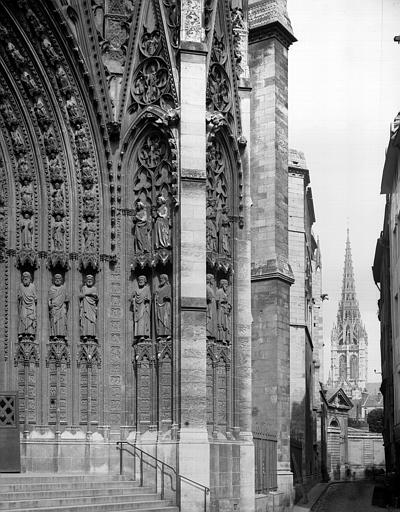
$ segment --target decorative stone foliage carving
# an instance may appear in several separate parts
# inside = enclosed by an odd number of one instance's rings
[[[181,12],[181,20],[182,36],[183,40],[198,42],[201,42],[204,36],[204,31],[202,25],[203,14],[202,11],[202,4],[201,0],[187,0],[182,3]]]

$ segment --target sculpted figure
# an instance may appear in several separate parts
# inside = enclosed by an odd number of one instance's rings
[[[37,325],[37,312],[36,308],[37,302],[36,286],[32,283],[32,278],[30,272],[23,272],[21,281],[18,292],[18,315],[19,319],[18,328],[18,334],[35,334]]]
[[[231,311],[232,307],[229,300],[228,289],[228,281],[224,279],[220,279],[220,287],[217,291],[216,297],[217,303],[217,319],[218,335],[218,339],[226,343],[230,343],[231,339],[231,329],[230,325]]]
[[[66,92],[70,90],[70,85],[68,77],[63,67],[59,66],[57,69],[56,73],[56,77],[59,87]]]
[[[155,294],[155,303],[156,325],[156,332],[157,336],[167,336],[171,335],[171,284],[170,286],[168,275],[164,274],[160,274],[160,281],[159,286]]]
[[[150,229],[147,211],[142,201],[138,200],[136,203],[136,207],[133,219],[134,227],[134,241],[135,253],[144,252],[150,252]]]
[[[57,214],[53,222],[52,235],[54,250],[59,251],[64,251],[64,243],[65,227],[63,219],[61,215]]]
[[[45,38],[44,38],[41,44],[44,53],[49,60],[51,64],[52,64],[56,63],[60,61],[60,58],[54,49],[52,45],[52,44],[47,37]]]
[[[166,204],[166,200],[163,195],[159,195],[157,199],[157,206],[155,226],[155,248],[167,248],[171,246],[170,234],[169,219],[169,210]]]
[[[32,208],[33,200],[33,189],[32,185],[29,180],[25,177],[21,185],[20,190],[22,205],[23,208]]]
[[[215,282],[213,274],[207,274],[206,279],[206,298],[207,304],[206,327],[206,331],[207,337],[212,338],[217,338],[217,312],[216,297],[214,289]]]
[[[148,286],[146,276],[142,275],[137,278],[137,282],[135,285],[133,295],[131,300],[133,312],[134,326],[134,337],[150,337],[150,314],[151,294],[149,284]]]
[[[53,200],[53,210],[58,211],[64,211],[64,194],[62,186],[62,183],[59,181],[55,181],[53,184],[53,190],[52,194]]]
[[[88,216],[87,221],[83,230],[84,242],[84,248],[85,252],[95,252],[96,248],[96,235],[97,227],[94,221],[92,216]]]
[[[96,287],[94,286],[95,282],[93,275],[86,275],[85,284],[82,286],[80,296],[80,318],[81,336],[96,336],[97,311],[98,297]]]
[[[223,206],[222,211],[219,216],[218,222],[219,230],[219,253],[227,256],[231,256],[230,241],[230,220],[228,214],[228,208],[225,206]]]
[[[32,97],[39,93],[39,89],[35,81],[28,71],[24,71],[21,76],[21,80],[25,86],[27,90],[29,95]]]
[[[217,252],[217,237],[216,222],[215,205],[215,201],[209,199],[207,203],[206,218],[206,243],[207,251]]]
[[[25,249],[32,249],[33,235],[33,229],[34,225],[29,213],[25,212],[22,219],[20,220],[21,242],[21,247]]]
[[[7,45],[7,50],[11,57],[14,61],[16,65],[20,65],[25,63],[25,59],[15,46],[10,42]]]
[[[67,316],[69,299],[68,299],[63,277],[61,274],[55,274],[53,284],[50,288],[48,303],[50,323],[50,336],[67,336]]]

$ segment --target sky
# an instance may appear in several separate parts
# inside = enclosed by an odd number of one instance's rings
[[[320,239],[323,268],[323,292],[328,294],[329,300],[324,302],[325,381],[328,376],[330,361],[330,335],[336,316],[342,281],[347,226],[349,226],[357,293],[362,318],[367,330],[369,341],[368,379],[371,383],[380,379],[380,359],[379,341],[380,329],[377,314],[378,291],[373,281],[371,272],[377,239],[382,229],[385,197],[379,194],[386,146],[389,140],[390,124],[400,109],[400,46],[392,40],[394,36],[400,34],[400,0],[288,0],[288,10],[297,41],[289,49],[289,147],[304,151],[310,174],[316,217],[314,232]]]

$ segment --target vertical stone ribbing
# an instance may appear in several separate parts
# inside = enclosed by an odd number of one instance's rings
[[[180,423],[179,472],[209,487],[209,450],[206,423],[206,143],[205,120],[206,76],[206,50],[203,44],[182,42],[180,54],[181,118],[181,178],[180,223],[181,240],[180,245],[180,304],[180,354],[178,364],[180,395]],[[185,484],[182,489],[182,510],[187,506],[192,510],[197,510],[196,506],[201,506],[203,495]]]

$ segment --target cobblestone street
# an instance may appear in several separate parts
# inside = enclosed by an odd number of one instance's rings
[[[313,508],[313,512],[383,512],[385,509],[378,507],[372,505],[372,497],[375,483],[371,482],[352,482],[350,483],[339,483],[330,485],[325,493]]]

